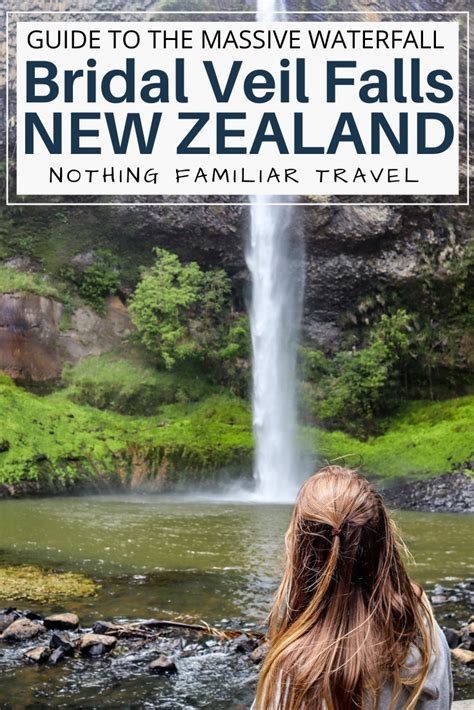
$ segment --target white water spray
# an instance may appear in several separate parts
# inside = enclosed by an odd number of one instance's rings
[[[291,238],[291,225],[292,209],[288,206],[275,206],[266,204],[273,198],[266,196],[251,197],[251,229],[246,251],[246,259],[252,281],[250,315],[253,355],[253,425],[256,442],[254,477],[256,481],[256,496],[264,502],[293,501],[300,481],[298,456],[296,442],[296,348],[302,308],[303,279],[300,250]],[[257,19],[263,21],[273,21],[276,12],[285,10],[283,0],[258,0]],[[278,19],[284,19],[284,15],[277,15]]]

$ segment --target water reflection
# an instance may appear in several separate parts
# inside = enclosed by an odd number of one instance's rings
[[[84,602],[83,607],[94,613],[147,615],[151,612],[195,614],[213,621],[227,616],[261,620],[265,615],[282,566],[284,533],[289,521],[292,507],[284,505],[266,505],[145,496],[110,496],[7,501],[1,504],[0,533],[2,562],[34,563],[81,571],[102,581],[103,587],[97,600]],[[413,575],[424,584],[469,577],[474,572],[474,552],[469,544],[472,518],[462,516],[410,513],[397,513],[397,518],[405,540],[417,563],[410,566]]]
[[[187,614],[214,623],[225,618],[229,624],[261,623],[265,617],[282,567],[284,534],[291,514],[291,506],[252,504],[142,496],[114,496],[5,501],[0,504],[0,562],[30,563],[87,573],[103,584],[97,598],[70,603],[85,625],[98,618],[132,619]],[[60,667],[33,668],[0,655],[0,665],[9,669],[0,676],[0,706],[15,697],[15,707],[55,708],[132,707],[173,709],[211,707],[215,710],[226,710],[251,701],[257,671],[237,654],[224,655],[217,647],[213,653],[181,660],[179,674],[171,679],[150,677],[146,670],[150,652],[146,648],[131,661],[121,657],[85,663],[77,657]],[[470,544],[472,517],[448,515],[399,513],[396,517],[417,565],[411,565],[411,572],[421,583],[450,582],[474,575],[474,550]],[[57,605],[39,611],[60,610]]]

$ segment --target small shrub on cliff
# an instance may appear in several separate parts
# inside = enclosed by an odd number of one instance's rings
[[[316,386],[312,408],[318,419],[332,426],[360,435],[375,432],[380,418],[388,415],[394,410],[399,400],[399,389],[405,360],[408,356],[410,345],[411,318],[405,311],[400,310],[391,316],[383,315],[371,335],[368,345],[364,349],[338,353],[332,362],[326,361],[319,354],[310,365],[309,376],[316,379]],[[314,371],[319,375],[319,380],[315,376]]]
[[[176,255],[158,247],[155,251],[155,264],[144,272],[130,303],[130,310],[138,337],[149,353],[153,355],[159,363],[170,369],[179,361],[190,360],[205,361],[208,356],[219,348],[225,319],[225,310],[229,307],[230,295],[230,281],[224,271],[218,270],[203,272],[197,263],[182,264]]]
[[[241,396],[247,396],[248,392],[248,382],[250,378],[250,368],[251,346],[250,329],[248,316],[237,316],[235,321],[231,324],[225,336],[222,346],[215,354],[215,366],[219,382],[229,387],[234,394]]]
[[[115,292],[118,286],[117,258],[108,250],[98,250],[95,254],[95,258],[94,263],[84,269],[77,282],[79,292],[82,298],[97,311],[103,310],[105,296]]]

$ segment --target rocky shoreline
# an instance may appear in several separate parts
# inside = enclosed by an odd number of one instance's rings
[[[265,642],[264,632],[254,629],[240,630],[211,627],[204,623],[192,624],[177,621],[152,619],[130,622],[97,621],[90,627],[81,627],[79,618],[75,613],[65,612],[44,617],[34,612],[11,607],[0,611],[0,641],[18,648],[24,661],[40,664],[45,663],[55,665],[73,656],[92,657],[105,656],[115,651],[121,655],[132,652],[138,646],[148,645],[156,656],[146,668],[152,674],[177,673],[176,658],[221,644],[226,650],[248,655],[254,663],[259,663],[264,656]],[[33,641],[40,645],[30,646]]]
[[[252,701],[259,664],[265,656],[266,646],[264,632],[251,623],[245,624],[244,630],[237,628],[239,621],[224,619],[213,628],[203,622],[191,623],[162,619],[97,621],[90,626],[82,626],[76,613],[66,612],[45,617],[30,610],[20,610],[12,607],[0,611],[0,669],[5,679],[10,671],[15,677],[23,668],[28,678],[28,667],[36,667],[46,677],[53,672],[59,683],[67,676],[74,676],[79,686],[85,678],[93,683],[96,675],[109,674],[126,687],[131,678],[140,678],[143,684],[154,682],[167,684],[194,681],[208,668],[217,683],[221,674],[233,673],[244,679],[244,704],[238,705],[239,709],[248,708]]]
[[[388,506],[393,509],[429,512],[474,513],[474,461],[470,461],[455,471],[417,481],[401,482],[389,487],[380,486],[380,489]],[[76,482],[60,480],[57,487],[37,481],[21,482],[17,484],[0,484],[0,499],[53,496],[57,495],[68,496],[91,494],[114,493],[127,492],[128,488],[117,481],[113,482],[98,478],[83,480]],[[151,491],[143,489],[144,494]],[[140,493],[139,487],[135,492]],[[180,493],[184,490],[180,487]]]
[[[169,677],[181,673],[182,664],[188,659],[214,656],[217,664],[224,654],[234,667],[245,665],[250,690],[255,684],[259,665],[265,656],[267,646],[263,628],[258,628],[253,624],[246,624],[244,628],[237,628],[242,623],[223,620],[213,628],[203,622],[189,623],[164,619],[97,621],[90,626],[82,626],[79,617],[71,611],[45,616],[30,610],[21,610],[11,607],[0,611],[0,655],[3,668],[21,665],[54,666],[71,663],[87,666],[99,657],[112,663],[119,658],[124,675],[128,666],[136,671],[139,658],[139,672],[148,677],[154,675]],[[427,591],[438,621],[442,627],[452,652],[453,670],[457,697],[472,698],[474,694],[474,580],[466,580],[447,587],[436,585]]]
[[[382,491],[386,502],[392,508],[427,512],[474,513],[474,462],[469,462],[460,470],[420,481],[402,483]]]

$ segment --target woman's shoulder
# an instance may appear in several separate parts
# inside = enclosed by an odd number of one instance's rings
[[[452,704],[453,696],[453,687],[450,650],[444,633],[437,622],[433,618],[432,622],[433,634],[433,644],[430,663],[421,694],[416,705],[416,710],[449,710]],[[418,667],[420,656],[419,650],[413,645],[403,667],[402,677],[408,678]],[[391,688],[385,687],[382,692],[379,708],[385,708],[384,704],[391,695]],[[397,708],[404,708],[404,699],[400,698]]]

